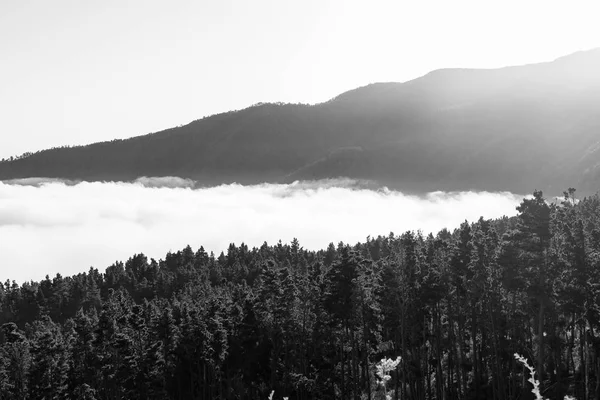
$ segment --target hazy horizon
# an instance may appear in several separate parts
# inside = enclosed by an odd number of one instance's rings
[[[0,197],[5,205],[0,211],[0,242],[12,244],[3,251],[2,281],[39,281],[46,275],[52,277],[59,273],[64,276],[85,272],[92,266],[102,271],[116,261],[125,261],[138,252],[159,260],[169,251],[179,251],[189,244],[195,251],[201,246],[217,255],[232,243],[259,247],[265,242],[273,244],[280,240],[286,244],[296,237],[301,246],[310,250],[324,249],[331,243],[343,242],[353,244],[378,235],[399,234],[409,230],[435,233],[444,228],[455,230],[465,219],[474,222],[480,217],[492,218],[516,214],[516,208],[523,196],[508,193],[468,192],[447,193],[437,192],[418,197],[384,189],[377,191],[362,188],[356,181],[297,182],[289,185],[266,184],[253,186],[225,185],[210,188],[190,189],[191,181],[175,178],[145,178],[133,183],[80,183],[33,179],[0,183]]]

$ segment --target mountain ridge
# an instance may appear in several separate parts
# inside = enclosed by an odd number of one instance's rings
[[[600,140],[600,73],[600,48],[560,57],[549,62],[491,69],[449,68],[439,69],[407,82],[374,83],[345,92],[325,102],[312,105],[273,103],[262,103],[240,110],[221,113],[193,121],[185,125],[131,138],[68,148],[44,150],[24,158],[0,164],[0,179],[25,178],[35,176],[87,180],[133,180],[141,176],[179,176],[196,180],[207,185],[236,182],[245,184],[296,180],[345,177],[371,180],[409,192],[444,190],[504,190],[525,193],[535,188],[560,193],[567,187],[575,186],[584,193],[596,193],[600,177]]]

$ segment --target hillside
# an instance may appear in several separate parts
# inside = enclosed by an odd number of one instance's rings
[[[546,63],[486,70],[466,69],[442,69],[405,83],[376,83],[344,93],[329,101],[318,105],[263,104],[198,120],[187,125],[148,135],[79,147],[46,150],[15,161],[0,163],[0,180],[38,176],[88,180],[132,180],[140,176],[179,176],[194,179],[205,185],[233,182],[247,183],[276,182],[344,176],[372,180],[410,192],[441,190],[505,190],[526,194],[533,187],[552,193],[560,193],[569,186],[575,186],[580,193],[595,193],[600,182],[600,75],[600,49],[577,53]]]
[[[534,367],[545,399],[598,399],[600,382],[597,366],[600,288],[600,195],[576,201],[568,195],[560,205],[549,205],[539,191],[532,198],[522,200],[517,217],[465,222],[452,232],[445,230],[425,236],[419,231],[373,237],[352,246],[341,242],[318,251],[305,250],[299,241],[254,247],[232,244],[220,256],[187,246],[157,261],[141,253],[107,267],[69,276],[57,275],[36,281],[0,284],[0,399],[162,400],[193,399],[227,400],[288,399],[296,400],[381,399],[390,398],[412,400],[532,399],[528,371],[513,362],[515,352],[525,356]],[[398,361],[385,386],[378,382],[377,367],[390,358]],[[77,250],[70,242],[64,250],[70,254]],[[161,238],[171,234],[167,231],[156,231]],[[9,279],[15,268],[4,271]]]

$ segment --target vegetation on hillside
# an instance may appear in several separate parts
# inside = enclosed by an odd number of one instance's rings
[[[232,245],[218,256],[187,247],[156,261],[139,254],[110,266],[103,274],[96,269],[70,277],[57,276],[20,285],[8,281],[0,287],[0,399],[262,399],[275,391],[275,398],[304,399],[378,399],[386,393],[393,399],[489,399],[500,400],[532,398],[529,373],[513,356],[517,352],[535,366],[541,395],[547,398],[599,398],[600,386],[600,195],[577,200],[573,189],[557,204],[546,202],[540,191],[520,203],[517,217],[464,223],[452,232],[445,230],[431,236],[413,232],[370,238],[355,245],[337,244],[320,251],[307,251],[296,241],[252,248]],[[381,359],[396,359],[395,369],[382,367]],[[18,266],[3,265],[2,275]]]

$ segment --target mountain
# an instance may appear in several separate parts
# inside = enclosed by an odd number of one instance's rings
[[[315,105],[277,104],[259,104],[240,111],[223,113],[192,122],[187,125],[147,135],[77,147],[49,149],[13,161],[0,163],[0,180],[40,176],[87,180],[132,180],[141,176],[177,176],[195,179],[201,184],[278,182],[346,176],[351,178],[371,180],[409,192],[444,190],[503,190],[527,194],[535,188],[558,194],[572,186],[584,193],[595,193],[600,185],[600,71],[600,48],[568,55],[551,62],[494,69],[441,69],[406,83],[376,83],[344,93],[327,102]]]

